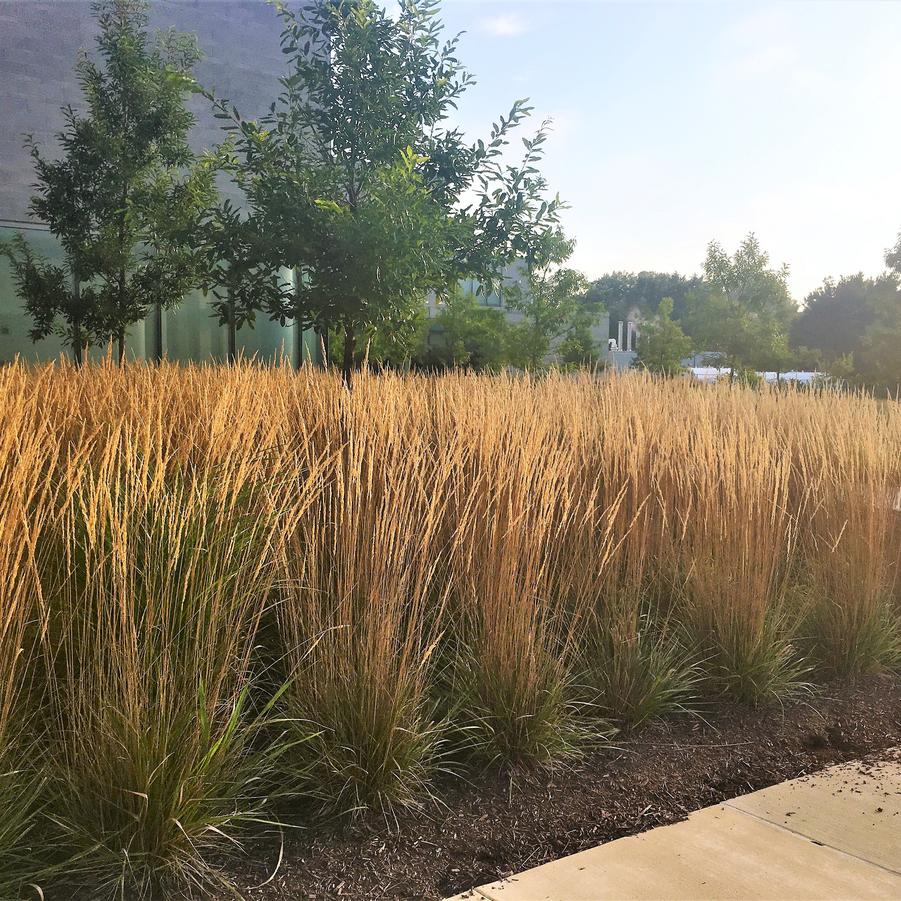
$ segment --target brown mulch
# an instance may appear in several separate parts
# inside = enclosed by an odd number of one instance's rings
[[[439,899],[604,842],[683,819],[691,811],[844,761],[901,746],[901,679],[877,675],[849,685],[831,686],[815,697],[780,708],[754,711],[723,705],[711,707],[699,716],[677,716],[642,730],[634,739],[618,739],[616,748],[596,752],[566,769],[515,774],[492,772],[438,786],[445,807],[407,815],[389,826],[383,820],[353,827],[317,827],[288,833],[284,840],[261,838],[250,857],[229,874],[231,883],[249,901],[342,898],[365,899]]]

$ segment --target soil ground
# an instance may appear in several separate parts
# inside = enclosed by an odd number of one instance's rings
[[[901,678],[878,676],[828,687],[805,701],[761,711],[725,705],[711,705],[700,715],[670,717],[560,770],[511,773],[489,772],[437,786],[443,807],[406,815],[388,825],[383,819],[350,826],[318,826],[255,842],[250,856],[232,867],[228,879],[248,901],[284,901],[300,899],[439,899],[611,840],[683,819],[688,812],[850,759],[872,756],[901,743]]]

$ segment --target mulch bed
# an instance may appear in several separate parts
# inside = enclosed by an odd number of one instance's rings
[[[445,807],[405,816],[389,826],[382,820],[351,826],[318,827],[287,833],[285,841],[262,839],[253,847],[253,856],[230,875],[233,885],[246,899],[439,899],[601,843],[683,819],[691,811],[850,759],[871,755],[901,744],[901,680],[885,675],[829,687],[806,701],[758,712],[724,705],[711,706],[700,716],[680,716],[649,726],[633,738],[617,740],[617,748],[598,751],[566,769],[513,774],[493,772],[439,786]],[[281,851],[283,860],[270,881]]]

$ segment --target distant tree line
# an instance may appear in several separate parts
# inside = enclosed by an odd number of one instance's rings
[[[757,371],[819,370],[848,385],[895,392],[901,382],[901,238],[886,258],[888,271],[872,279],[860,274],[827,281],[798,307],[789,294],[787,266],[774,267],[756,237],[750,233],[731,255],[717,241],[709,244],[701,275],[653,272],[611,272],[588,284],[574,271],[563,269],[549,282],[528,278],[504,300],[508,307],[529,312],[522,322],[510,322],[502,310],[487,307],[475,296],[458,293],[449,297],[435,320],[427,321],[423,310],[418,328],[402,348],[374,341],[372,359],[395,364],[403,361],[425,367],[460,366],[492,370],[510,366],[534,369],[546,364],[604,366],[607,349],[593,339],[591,328],[605,312],[614,330],[617,322],[633,316],[639,320],[636,367],[674,375],[688,357],[727,368],[734,379],[753,381]]]
[[[768,256],[752,233],[730,257],[717,242],[710,243],[701,275],[686,276],[676,273],[640,272],[614,272],[593,281],[584,296],[586,303],[608,310],[612,323],[635,312],[641,318],[637,364],[662,373],[677,370],[679,361],[693,353],[706,354],[710,362],[728,367],[740,378],[755,370],[781,371],[818,369],[850,385],[897,393],[901,384],[901,236],[886,256],[887,271],[873,278],[858,274],[827,281],[808,295],[800,309],[791,298],[787,284],[787,267],[771,267]]]

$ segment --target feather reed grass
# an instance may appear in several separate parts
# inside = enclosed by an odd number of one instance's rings
[[[164,366],[4,367],[0,377],[0,897],[15,897],[24,884],[86,886],[98,897],[146,898],[204,889],[222,880],[217,865],[259,823],[318,814],[384,814],[437,801],[441,774],[472,766],[557,765],[623,730],[721,694],[750,705],[782,701],[822,680],[895,667],[901,663],[900,516],[891,503],[901,485],[901,407],[856,395],[698,385],[641,375],[516,377],[363,375],[351,394],[329,373],[254,366]]]

